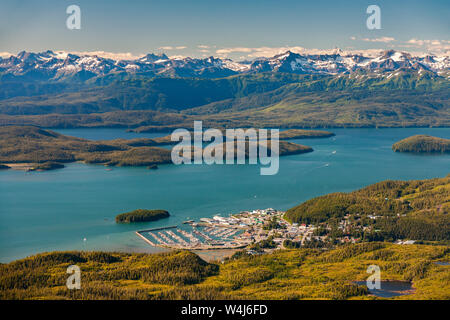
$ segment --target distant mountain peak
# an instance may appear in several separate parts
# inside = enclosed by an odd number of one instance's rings
[[[337,47],[333,50],[333,54],[336,55],[343,55],[344,53],[345,52],[341,49]]]
[[[12,57],[0,59],[0,69],[3,79],[18,79],[30,81],[36,80],[41,81],[51,80],[58,81],[74,79],[79,82],[90,78],[119,72],[134,73],[140,72],[148,76],[187,77],[194,77],[215,78],[244,73],[277,72],[308,74],[328,74],[371,73],[382,74],[402,69],[409,69],[414,71],[425,70],[441,75],[448,74],[450,65],[449,56],[441,56],[429,55],[422,57],[413,57],[410,53],[393,50],[385,50],[374,56],[365,56],[361,54],[345,54],[340,48],[335,48],[332,52],[325,54],[300,54],[288,50],[270,57],[257,58],[251,61],[237,62],[212,56],[204,58],[178,57],[169,58],[165,53],[149,53],[137,59],[127,60],[115,60],[95,55],[80,55],[64,52],[56,52],[49,50],[38,53],[23,51]]]
[[[288,59],[290,58],[299,56],[300,55],[289,50],[286,51],[286,52],[276,55],[271,59]]]
[[[160,54],[156,54],[150,53],[138,59],[137,60],[141,62],[155,62],[159,60],[168,60],[169,58],[166,54],[162,53]]]

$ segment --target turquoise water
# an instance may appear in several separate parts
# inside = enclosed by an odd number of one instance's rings
[[[402,129],[334,129],[335,137],[323,139],[305,139],[292,141],[314,147],[315,151],[307,154],[287,156],[280,159],[280,169],[278,174],[273,176],[260,176],[258,165],[162,165],[159,170],[149,170],[145,168],[115,168],[109,172],[101,165],[87,165],[79,163],[68,164],[66,168],[47,172],[0,171],[0,261],[5,262],[43,251],[60,250],[119,250],[153,252],[160,249],[152,248],[134,234],[135,230],[178,224],[185,220],[211,216],[218,213],[226,214],[243,210],[272,207],[283,210],[289,208],[315,196],[337,191],[350,191],[386,179],[419,179],[446,176],[450,171],[450,155],[415,155],[395,153],[390,150],[394,142],[414,134],[427,134],[450,139],[450,128],[407,128]],[[168,219],[136,225],[118,225],[113,221],[116,214],[138,208],[159,208],[169,210],[172,216]],[[59,132],[89,139],[106,139],[162,136],[166,134],[145,134],[127,133],[120,129],[66,129]]]

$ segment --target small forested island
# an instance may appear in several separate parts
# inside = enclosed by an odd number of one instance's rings
[[[392,147],[393,151],[398,152],[423,153],[450,153],[450,139],[441,138],[425,135],[416,135],[404,139],[396,143]]]
[[[160,220],[158,219],[168,218],[170,215],[168,211],[159,209],[157,210],[138,209],[117,215],[115,219],[116,223],[123,223],[142,222],[146,222]]]
[[[66,167],[64,165],[64,164],[56,162],[43,162],[45,163],[41,163],[34,166],[27,170],[30,171],[44,171],[58,169]]]
[[[10,169],[10,167],[6,165],[0,164],[0,170],[3,170]]]

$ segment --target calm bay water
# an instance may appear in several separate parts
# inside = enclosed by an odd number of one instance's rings
[[[282,210],[289,208],[315,196],[338,191],[351,191],[385,179],[420,179],[446,176],[450,171],[450,155],[417,155],[393,153],[390,146],[396,141],[415,134],[427,134],[450,139],[450,128],[406,128],[402,129],[334,129],[335,137],[323,139],[305,139],[292,141],[314,147],[315,152],[307,154],[281,157],[279,174],[272,176],[260,176],[259,165],[163,165],[155,171],[144,168],[114,168],[110,171],[99,165],[87,165],[79,163],[68,164],[66,168],[47,172],[0,171],[0,262],[6,262],[43,251],[62,250],[116,250],[154,252],[161,249],[152,248],[133,233],[139,229],[178,224],[185,220],[212,216],[217,213],[226,214],[243,210],[271,207]],[[116,214],[138,208],[159,208],[168,210],[172,216],[168,219],[143,224],[118,225],[113,221]],[[121,129],[67,129],[56,131],[69,135],[98,140],[120,138],[153,137],[166,135],[128,133]]]

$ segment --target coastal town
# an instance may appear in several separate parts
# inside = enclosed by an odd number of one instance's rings
[[[271,208],[245,211],[227,216],[217,214],[211,218],[201,218],[197,221],[192,220],[184,221],[182,226],[172,226],[136,231],[137,235],[152,246],[174,249],[197,250],[244,249],[250,254],[270,253],[275,250],[280,249],[306,247],[333,247],[340,243],[355,243],[363,241],[361,234],[373,232],[373,222],[382,216],[370,215],[365,216],[366,221],[362,223],[360,215],[353,217],[347,214],[332,224],[325,222],[316,225],[308,224],[291,223],[284,219],[285,212]],[[395,244],[412,244],[416,241],[406,239],[396,241]]]
[[[242,212],[225,216],[217,214],[210,218],[201,218],[197,221],[192,220],[184,221],[182,226],[172,226],[136,231],[138,236],[152,246],[172,249],[193,250],[197,252],[227,249],[221,252],[238,249],[245,250],[247,254],[253,255],[272,252],[281,249],[288,249],[304,247],[321,248],[332,248],[339,244],[354,243],[367,241],[360,236],[365,233],[370,234],[374,232],[374,222],[383,217],[375,215],[357,216],[346,215],[335,221],[335,223],[324,222],[316,225],[312,224],[291,223],[284,219],[285,212],[270,208]],[[399,239],[393,243],[400,245],[408,245],[413,244],[417,241],[407,239]]]
[[[249,247],[253,244],[269,240],[274,244],[270,249],[281,249],[285,240],[289,240],[302,243],[312,239],[314,230],[317,228],[313,225],[290,223],[282,218],[285,212],[269,208],[250,211],[244,211],[237,214],[230,214],[227,218],[226,216],[216,215],[211,218],[202,218],[198,221],[190,220],[183,223],[184,227],[174,226],[137,231],[136,234],[148,243],[153,246],[176,249],[201,250],[234,249]],[[249,248],[251,254],[254,251]]]

